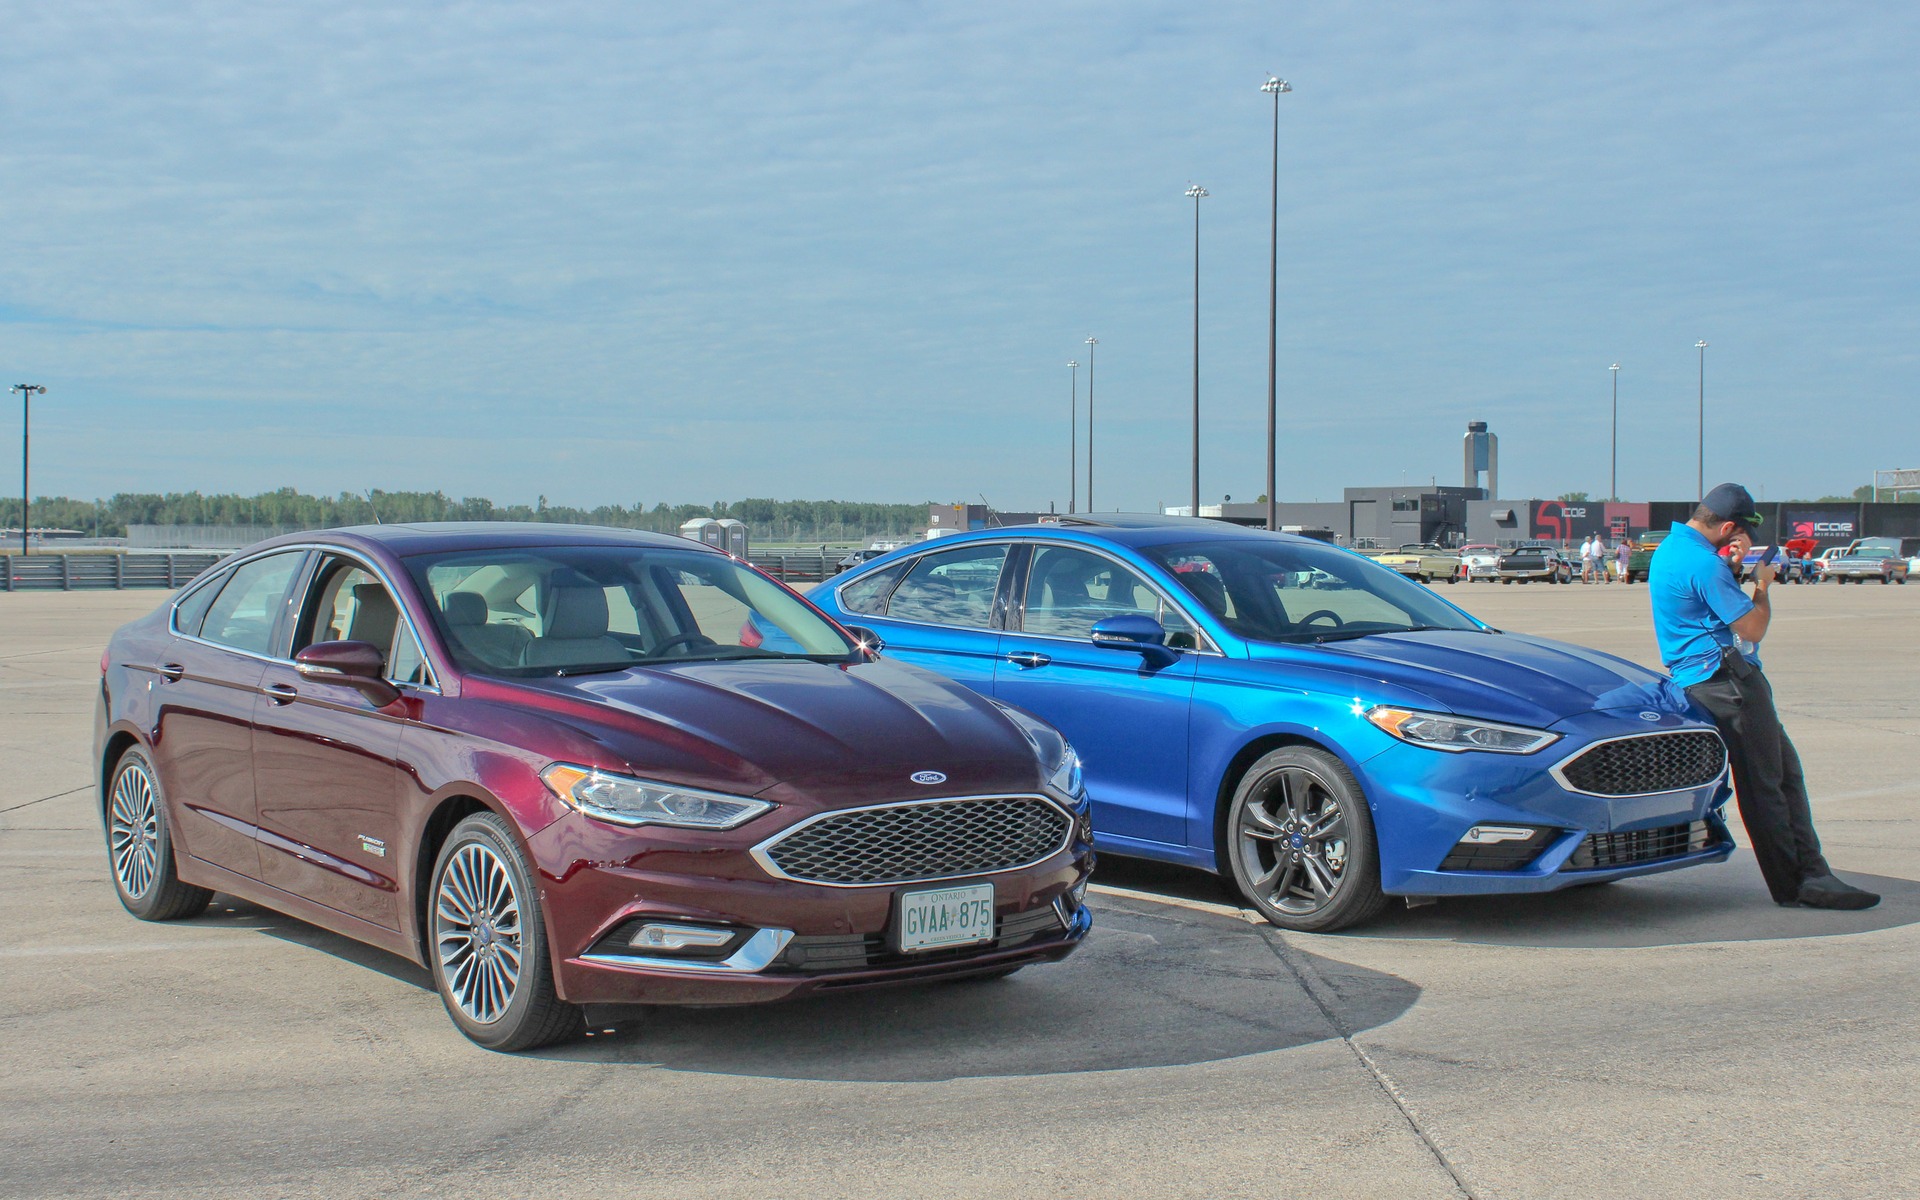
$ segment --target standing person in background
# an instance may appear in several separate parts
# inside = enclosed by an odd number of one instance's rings
[[[1631,582],[1628,578],[1628,566],[1632,550],[1631,538],[1623,537],[1616,547],[1615,554],[1615,571],[1617,578],[1623,582]]]
[[[1652,558],[1648,578],[1655,629],[1663,661],[1676,684],[1711,715],[1727,746],[1740,813],[1770,893],[1779,905],[1852,910],[1874,907],[1881,897],[1838,880],[1830,871],[1814,829],[1800,760],[1778,717],[1757,650],[1770,625],[1772,564],[1756,564],[1750,598],[1718,552],[1731,547],[1736,563],[1745,553],[1761,518],[1748,490],[1734,483],[1718,485],[1700,502],[1689,521],[1675,524]]]
[[[1597,535],[1590,535],[1582,544],[1581,548],[1582,566],[1582,584],[1593,583],[1598,560]]]

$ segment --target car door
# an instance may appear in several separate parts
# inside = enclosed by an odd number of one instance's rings
[[[874,598],[859,590],[866,579],[851,582],[841,594],[852,619],[868,625],[884,640],[886,656],[927,668],[990,695],[993,690],[1001,611],[1000,582],[1009,558],[1009,542],[975,542],[922,554],[904,564],[905,570],[885,597]]]
[[[258,873],[255,834],[257,819],[251,764],[251,720],[266,659],[283,619],[289,589],[308,554],[294,549],[249,560],[184,593],[172,614],[174,634],[157,664],[149,664],[159,696],[150,741],[155,766],[175,817],[179,849],[193,857],[252,878]]]
[[[403,690],[430,686],[415,634],[387,584],[367,565],[345,555],[322,556],[305,589],[287,654],[265,665],[253,729],[253,768],[258,808],[261,878],[271,885],[385,928],[398,929],[397,887],[400,809],[408,780],[401,749],[402,732],[410,725],[405,698],[379,709],[354,688],[299,676],[289,655],[318,641],[367,641],[387,652],[387,678]]]
[[[1079,545],[1033,544],[1018,599],[1008,616],[994,675],[993,696],[1048,720],[1065,734],[1081,755],[1097,833],[1102,836],[1182,846],[1187,844],[1188,723],[1194,683],[1197,636],[1191,621],[1136,571],[1107,555]],[[1182,647],[1168,660],[1092,643],[1092,626],[1102,618],[1127,614],[1151,616],[1169,629],[1168,644]]]

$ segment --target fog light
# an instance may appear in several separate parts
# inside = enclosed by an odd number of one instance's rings
[[[1070,894],[1076,908],[1084,905],[1085,899],[1090,883],[1090,877],[1084,877],[1070,887]]]
[[[1534,839],[1537,830],[1527,827],[1501,826],[1474,826],[1461,838],[1462,842],[1481,845],[1515,841],[1528,841]]]
[[[629,945],[635,949],[671,952],[712,949],[725,946],[734,940],[737,935],[735,931],[701,926],[649,923],[640,927],[630,938]]]

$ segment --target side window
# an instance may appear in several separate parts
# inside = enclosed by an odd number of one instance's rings
[[[178,633],[190,636],[199,636],[208,610],[222,589],[226,579],[223,573],[204,582],[176,603],[174,618],[174,628]]]
[[[920,556],[894,592],[885,610],[888,618],[959,627],[982,628],[991,627],[993,600],[1008,550],[1006,543],[967,546]]]
[[[223,646],[263,655],[270,654],[273,631],[294,572],[304,558],[304,551],[295,551],[266,556],[236,568],[208,609],[199,636]]]
[[[419,651],[400,616],[397,604],[384,584],[367,569],[343,558],[330,558],[318,572],[316,588],[296,634],[295,649],[322,642],[347,640],[368,642],[380,648],[386,656],[388,677],[418,683],[406,673],[411,670],[425,677]],[[411,661],[403,667],[395,651],[396,641],[407,643],[406,655]]]
[[[911,562],[902,562],[884,570],[877,571],[843,587],[839,593],[839,603],[846,612],[868,615],[884,615],[889,594],[911,565]]]
[[[429,683],[429,672],[419,645],[410,628],[402,621],[396,630],[394,646],[389,658],[390,665],[389,678],[398,682],[420,685]]]
[[[1027,633],[1074,638],[1090,637],[1093,624],[1110,616],[1135,614],[1162,619],[1162,607],[1158,594],[1137,575],[1109,558],[1073,548],[1044,546],[1036,548],[1028,578],[1023,627]]]

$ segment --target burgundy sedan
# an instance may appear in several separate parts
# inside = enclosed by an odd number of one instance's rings
[[[918,668],[887,661],[787,588],[728,555],[678,538],[567,526],[481,524],[364,527],[282,537],[255,545],[197,579],[156,612],[117,631],[105,653],[95,748],[112,874],[123,905],[144,920],[189,918],[222,891],[383,948],[428,966],[454,1022],[477,1043],[496,1049],[528,1049],[577,1034],[585,1003],[717,1004],[770,1000],[818,989],[1000,975],[1070,954],[1090,927],[1082,900],[1093,857],[1078,756],[1052,727]]]

